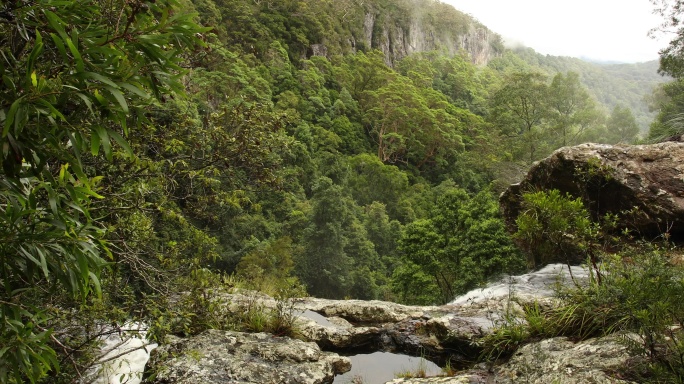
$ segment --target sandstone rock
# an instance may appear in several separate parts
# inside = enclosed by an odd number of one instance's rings
[[[612,376],[610,372],[619,373],[630,358],[628,351],[624,344],[619,342],[616,336],[609,336],[577,343],[573,343],[566,338],[559,337],[532,343],[522,347],[508,362],[489,370],[477,368],[461,372],[452,377],[441,377],[397,379],[386,384],[515,384],[519,383],[542,384],[554,383],[575,384],[584,384],[589,383],[604,384],[631,383]]]
[[[684,235],[684,143],[666,142],[652,145],[618,146],[587,144],[559,149],[550,156],[534,165],[521,183],[513,185],[503,193],[500,200],[504,216],[510,228],[514,228],[516,218],[521,210],[522,194],[529,191],[557,189],[583,199],[594,216],[598,217],[608,213],[621,214],[620,227],[650,239],[666,233],[678,238]],[[630,210],[632,214],[622,214]]]
[[[339,317],[351,322],[349,326],[323,326],[314,324],[310,321],[304,324],[301,333],[307,341],[313,341],[325,348],[375,351],[381,350],[418,355],[426,355],[435,360],[442,361],[450,360],[454,365],[462,365],[478,354],[477,340],[484,336],[491,327],[491,322],[483,318],[482,312],[473,311],[462,315],[458,306],[427,306],[419,307],[402,305],[390,302],[353,300],[333,300],[308,298],[298,303],[298,307],[315,311],[333,319]]]
[[[412,317],[422,317],[426,312],[438,310],[438,307],[422,307],[402,305],[396,303],[373,300],[369,301],[359,300],[332,300],[313,298],[307,298],[298,303],[298,307],[305,308],[320,313],[328,317],[334,316],[343,318],[352,323],[359,324],[378,324],[396,322]]]
[[[370,348],[375,345],[380,333],[380,329],[376,327],[355,327],[349,323],[340,318],[331,318],[331,326],[323,325],[309,319],[302,319],[296,323],[298,332],[305,340],[314,342],[325,349],[332,350],[359,349]]]
[[[507,363],[495,369],[495,383],[506,384],[521,383],[544,384],[557,382],[571,384],[598,383],[629,383],[611,376],[606,372],[618,372],[624,367],[630,356],[624,343],[619,342],[615,335],[601,338],[574,343],[563,337],[548,339],[523,346]]]
[[[534,302],[544,306],[555,306],[551,285],[556,283],[558,275],[565,274],[564,282],[569,283],[570,270],[577,284],[587,277],[587,271],[580,267],[569,268],[556,264],[532,273],[509,278],[485,288],[472,291],[443,306],[409,306],[380,301],[334,300],[311,298],[299,299],[290,306],[299,335],[306,341],[300,341],[263,334],[246,334],[234,332],[208,331],[196,337],[177,340],[162,347],[154,354],[152,372],[157,371],[153,384],[264,383],[326,383],[331,381],[334,374],[349,370],[349,360],[322,350],[352,353],[392,352],[420,356],[442,365],[448,361],[455,369],[470,369],[456,376],[419,379],[397,379],[391,383],[513,383],[528,379],[532,382],[553,382],[554,378],[578,377],[577,382],[592,375],[601,378],[602,382],[619,382],[606,375],[602,376],[597,371],[614,369],[626,360],[625,349],[610,339],[590,341],[574,344],[562,338],[547,340],[525,346],[509,362],[492,370],[482,366],[472,369],[471,365],[481,352],[480,341],[499,325],[504,317],[515,317],[524,322],[523,306]],[[237,291],[230,294],[222,293],[220,297],[229,311],[244,311],[248,308],[275,308],[278,302],[269,296],[247,291]],[[545,355],[537,371],[531,371],[529,366]]]
[[[183,339],[177,339],[155,350],[151,358],[151,370],[154,374],[146,383],[159,384],[319,384],[332,382],[334,375],[348,371],[351,367],[349,359],[329,352],[322,352],[316,344],[262,333],[250,334],[228,331],[208,330],[197,336]]]
[[[559,275],[565,274],[563,281],[569,282],[567,266],[557,264],[529,274],[513,277],[484,289],[474,290],[445,306],[410,306],[380,301],[346,300],[334,300],[314,298],[298,299],[294,305],[294,315],[299,317],[296,324],[298,332],[304,340],[314,342],[322,349],[344,353],[361,352],[389,351],[414,355],[426,355],[433,361],[445,363],[449,361],[454,367],[462,368],[475,359],[480,352],[479,341],[500,324],[504,315],[518,317],[523,322],[524,314],[521,305],[537,302],[544,306],[553,306],[553,288]],[[266,309],[275,307],[276,301],[268,296],[247,291],[240,291],[223,297],[231,311],[243,311],[250,306],[258,306]],[[586,278],[588,272],[580,267],[573,267],[573,276],[580,279]]]

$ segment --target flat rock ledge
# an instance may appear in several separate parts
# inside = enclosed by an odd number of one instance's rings
[[[556,302],[551,291],[545,288],[550,277],[542,270],[512,279],[513,298],[497,285],[480,291],[474,291],[445,306],[407,306],[389,302],[303,298],[290,303],[300,340],[260,333],[254,334],[212,330],[187,339],[174,338],[153,352],[145,383],[158,384],[271,384],[305,384],[332,383],[335,375],[346,372],[351,368],[349,359],[336,354],[371,353],[377,351],[395,352],[424,357],[442,366],[447,365],[462,370],[457,376],[403,379],[391,380],[389,384],[420,384],[425,383],[450,384],[577,383],[628,383],[610,375],[619,371],[631,358],[623,344],[614,336],[574,343],[565,338],[546,339],[523,346],[507,361],[493,367],[482,364],[472,367],[481,352],[481,340],[499,326],[504,316],[516,316],[519,321],[524,321],[522,306],[534,302],[542,306],[553,306]],[[276,308],[278,303],[269,296],[247,291],[220,294],[228,311],[246,311],[256,306],[264,310]],[[533,284],[525,291],[514,284]],[[583,272],[576,267],[575,274]]]
[[[603,384],[631,383],[611,376],[610,373],[621,370],[630,358],[626,345],[618,340],[619,336],[609,336],[601,338],[591,339],[578,343],[574,343],[566,338],[562,337],[548,339],[523,346],[507,363],[497,368],[495,383],[508,384],[520,383],[543,384],[549,383],[580,384],[590,383]]]
[[[261,333],[250,334],[230,331],[208,330],[194,337],[182,339],[175,338],[165,345],[153,351],[147,371],[152,373],[144,382],[152,384],[318,384],[331,383],[335,375],[349,371],[351,367],[350,359],[328,352],[322,352],[315,343]]]
[[[630,359],[627,349],[614,335],[575,343],[563,337],[553,338],[540,341],[523,346],[509,361],[492,369],[487,369],[483,367],[466,371],[451,377],[440,377],[395,379],[385,384],[516,384],[520,383],[539,384],[559,383],[568,384],[621,384],[634,383],[611,376],[611,373],[619,372]]]
[[[509,313],[514,310],[522,314],[522,310],[517,303],[509,302],[508,297],[489,298],[489,306],[478,303],[465,303],[461,305],[431,306],[409,306],[385,301],[334,300],[311,298],[298,299],[294,304],[294,313],[297,317],[297,331],[304,340],[314,342],[322,349],[342,353],[368,353],[376,351],[388,351],[413,355],[427,355],[429,359],[439,363],[449,363],[460,367],[470,363],[479,353],[478,341],[492,330],[501,313]],[[275,308],[277,301],[267,296],[243,291],[224,295],[222,299],[231,311],[244,311],[255,306],[266,309]]]

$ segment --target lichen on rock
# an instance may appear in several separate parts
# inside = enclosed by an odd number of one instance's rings
[[[251,334],[231,331],[207,330],[199,335],[183,339],[177,338],[154,351],[149,371],[153,373],[146,383],[157,384],[318,384],[330,383],[335,375],[348,371],[351,367],[349,359],[330,352],[324,352],[314,343],[262,333]]]
[[[595,219],[610,213],[618,216],[618,229],[628,230],[645,238],[651,239],[664,234],[675,237],[684,237],[684,143],[666,142],[651,145],[615,146],[598,144],[586,144],[558,149],[550,156],[536,163],[521,182],[510,187],[503,193],[500,199],[503,214],[507,224],[511,229],[515,230],[515,221],[521,211],[523,194],[531,191],[556,189],[577,198],[581,198]]]

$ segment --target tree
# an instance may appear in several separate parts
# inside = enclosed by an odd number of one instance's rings
[[[100,290],[99,274],[112,255],[104,239],[105,229],[90,213],[95,200],[106,199],[96,189],[101,177],[84,166],[86,157],[103,155],[110,162],[113,157],[113,146],[117,145],[130,156],[131,150],[124,138],[144,117],[144,106],[181,90],[182,62],[190,51],[201,45],[201,33],[206,31],[192,22],[193,14],[180,11],[175,0],[162,0],[151,3],[118,1],[106,3],[83,0],[68,2],[43,0],[38,2],[17,1],[3,4],[0,14],[0,63],[4,84],[0,92],[1,160],[0,187],[0,226],[2,265],[0,269],[0,344],[5,346],[0,364],[0,382],[34,382],[58,366],[54,351],[47,345],[51,330],[42,328],[44,320],[40,307],[52,294],[64,290],[79,301]]]
[[[678,79],[684,76],[684,28],[681,23],[681,16],[684,11],[684,1],[680,0],[650,0],[655,7],[654,13],[659,14],[664,20],[660,26],[651,31],[651,35],[660,32],[674,33],[675,37],[670,42],[667,48],[660,51],[660,66],[659,73],[666,74]]]
[[[309,227],[304,231],[304,251],[302,257],[297,264],[297,274],[307,287],[307,291],[317,296],[331,298],[343,298],[348,292],[351,286],[351,274],[353,266],[353,259],[344,251],[349,242],[345,232],[346,225],[351,219],[351,213],[342,190],[339,186],[333,184],[332,180],[326,177],[317,179],[312,200],[313,209]]]
[[[639,127],[636,122],[635,118],[631,111],[628,107],[618,105],[614,107],[606,126],[608,139],[610,143],[633,143],[639,133]]]
[[[454,187],[446,182],[436,188],[439,192],[432,211],[427,219],[418,220],[406,226],[399,241],[399,249],[402,255],[402,263],[395,271],[392,279],[395,292],[402,301],[418,304],[446,303],[451,300],[458,294],[463,293],[502,273],[508,273],[522,269],[524,262],[520,254],[516,249],[506,231],[503,222],[498,215],[498,206],[488,190],[471,197],[463,190]],[[425,284],[427,279],[432,289],[431,293],[416,294],[418,290],[415,284]]]
[[[684,111],[684,79],[678,79],[669,83],[663,85],[656,90],[657,94],[655,98],[655,102],[652,108],[658,111],[657,117],[651,124],[648,137],[653,141],[661,141],[684,132],[684,119],[682,119]]]
[[[352,171],[348,180],[348,187],[357,204],[361,206],[367,206],[375,202],[379,202],[384,204],[388,213],[392,218],[397,219],[401,217],[399,202],[402,197],[408,190],[408,179],[407,174],[403,172],[397,167],[393,165],[387,165],[381,162],[377,157],[367,154],[362,154],[350,158],[349,164]]]
[[[345,56],[342,63],[335,68],[335,76],[342,87],[348,90],[352,97],[360,103],[363,109],[366,101],[365,93],[369,91],[374,91],[378,89],[390,79],[396,76],[393,72],[385,63],[384,58],[384,54],[379,51],[375,50],[368,53],[359,52],[353,55],[349,55]]]
[[[660,27],[653,29],[650,33],[654,35],[659,32],[671,33],[675,36],[669,43],[668,47],[660,51],[660,62],[659,73],[672,76],[675,80],[662,86],[659,90],[662,97],[656,103],[655,107],[658,111],[658,116],[650,126],[649,138],[656,141],[663,140],[675,135],[680,136],[684,130],[684,109],[681,90],[684,76],[684,27],[681,22],[681,16],[684,11],[684,2],[680,0],[650,0],[655,7],[654,13],[658,14],[664,19]]]
[[[523,204],[524,212],[516,218],[517,231],[514,235],[529,256],[529,264],[535,267],[539,267],[554,261],[573,263],[582,262],[591,252],[591,243],[596,240],[597,225],[592,222],[590,216],[581,199],[574,199],[569,195],[563,195],[559,190],[553,190],[527,193],[523,195]]]
[[[582,136],[596,119],[597,113],[595,104],[584,87],[581,85],[578,74],[574,72],[568,72],[567,74],[557,73],[554,77],[549,87],[549,93],[548,100],[550,109],[549,114],[551,127],[556,133],[559,138],[559,145],[564,146],[578,144]]]
[[[545,76],[539,73],[529,72],[517,72],[508,76],[499,90],[495,92],[491,101],[493,120],[502,132],[517,144],[527,161],[533,162],[542,154],[543,140],[547,134],[543,122],[549,113],[547,100],[548,94],[548,88]]]

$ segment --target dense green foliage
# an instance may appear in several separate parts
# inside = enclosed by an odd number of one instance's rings
[[[443,184],[437,187],[434,205],[427,218],[407,225],[399,242],[399,249],[402,253],[402,264],[394,271],[393,286],[401,301],[428,304],[436,302],[446,302],[454,298],[458,293],[462,293],[481,285],[494,276],[521,271],[525,268],[525,263],[519,251],[514,246],[498,216],[498,206],[489,191],[485,190],[471,197],[464,191]]]
[[[657,112],[656,120],[651,124],[648,138],[652,141],[659,141],[666,140],[681,136],[684,131],[683,119],[684,115],[684,102],[681,91],[682,87],[684,62],[684,53],[682,49],[684,42],[684,31],[680,21],[684,6],[680,0],[651,0],[655,7],[655,12],[661,15],[664,19],[662,25],[652,32],[674,32],[674,37],[667,48],[661,51],[661,56],[659,72],[666,75],[672,76],[674,80],[659,87],[653,94],[650,100],[650,107]]]
[[[47,325],[50,321],[50,298],[56,292],[77,303],[84,303],[91,295],[102,296],[101,270],[115,258],[105,240],[107,231],[98,200],[106,201],[97,187],[104,177],[89,164],[91,154],[94,162],[114,160],[114,142],[123,150],[119,156],[129,157],[133,154],[122,136],[129,134],[145,107],[151,104],[152,94],[160,95],[182,88],[179,81],[180,63],[200,43],[194,35],[203,31],[186,15],[169,13],[173,4],[163,1],[150,5],[135,2],[125,9],[123,2],[115,2],[106,7],[90,1],[63,2],[7,2],[3,7],[4,23],[0,24],[3,86],[0,96],[0,121],[3,127],[0,184],[1,228],[0,329],[3,347],[0,351],[0,382],[34,382],[58,366],[54,350],[45,343],[56,339]]]
[[[655,116],[654,112],[644,100],[650,98],[652,92],[670,79],[658,73],[658,61],[652,61],[643,63],[613,64],[592,63],[577,58],[542,55],[529,48],[515,48],[514,53],[507,53],[504,58],[509,61],[516,62],[520,68],[538,68],[543,72],[551,76],[557,73],[573,72],[578,74],[581,83],[604,110],[609,111],[618,106],[629,108],[633,113],[640,132],[645,132]]]
[[[574,72],[553,73],[550,78],[503,55],[486,66],[475,66],[466,52],[446,44],[483,27],[467,16],[435,0],[250,1],[238,0],[72,2],[44,0],[4,3],[0,8],[0,112],[2,172],[0,176],[0,287],[0,382],[71,382],[99,359],[93,348],[110,325],[143,318],[152,326],[151,335],[159,339],[168,333],[193,334],[209,327],[228,328],[230,318],[251,329],[287,332],[291,319],[281,311],[265,317],[259,310],[227,315],[214,294],[237,284],[287,298],[305,287],[309,295],[336,298],[382,299],[429,304],[442,303],[501,274],[522,270],[526,262],[504,229],[494,195],[529,165],[558,147],[592,139],[613,142],[634,140],[634,119],[627,109],[617,108],[611,117],[599,109]],[[437,37],[430,51],[407,55],[387,52],[386,45],[409,31],[416,19]],[[504,52],[495,36],[489,42],[494,53]],[[374,20],[368,32],[367,14]]]
[[[515,237],[530,257],[533,265],[538,266],[548,265],[552,258],[556,260],[560,259],[569,264],[575,264],[588,258],[593,238],[597,232],[596,225],[591,221],[589,213],[580,198],[574,199],[569,196],[564,196],[557,190],[523,194],[523,211],[516,220],[517,231]]]

